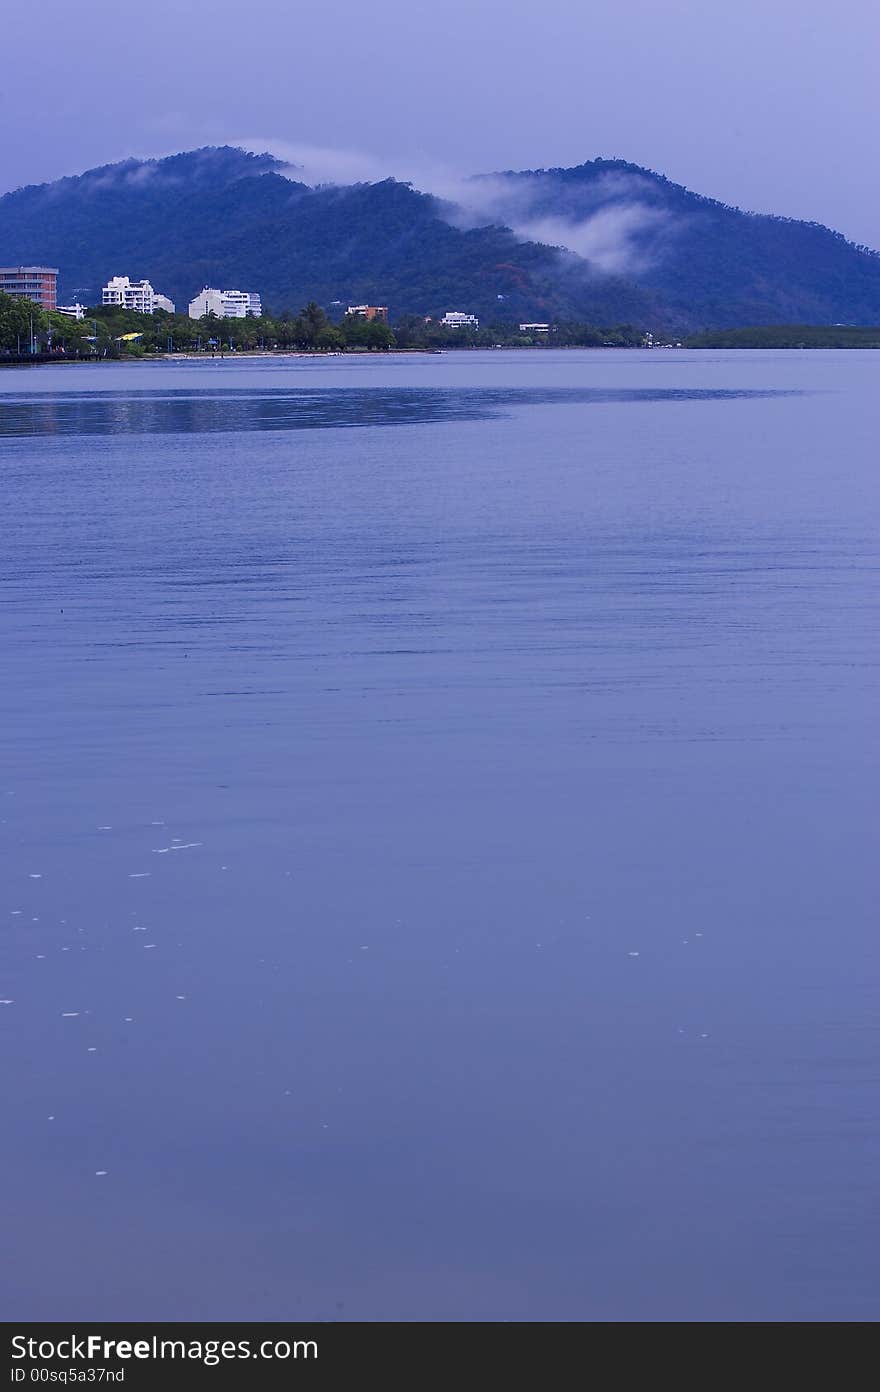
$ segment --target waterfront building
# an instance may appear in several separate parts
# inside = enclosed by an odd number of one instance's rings
[[[175,314],[175,303],[168,297],[155,291],[154,296],[154,310],[162,310],[170,314]]]
[[[456,328],[470,328],[475,329],[479,327],[479,320],[476,315],[459,312],[449,311],[444,315],[439,322],[445,326]]]
[[[388,323],[388,306],[368,305],[349,305],[345,315],[370,321],[376,320]]]
[[[19,266],[15,267],[0,267],[0,291],[12,297],[29,299],[35,302],[44,310],[55,310],[57,301],[57,285],[58,269],[41,266]]]
[[[78,301],[70,305],[56,305],[56,312],[72,319],[79,321],[85,319],[86,307],[81,304]]]
[[[521,323],[518,330],[522,333],[541,334],[549,334],[551,326],[547,323]]]
[[[238,290],[222,290],[205,287],[189,304],[188,312],[190,319],[199,319],[207,315],[213,315],[219,318],[233,318],[260,317],[262,313],[261,298],[258,293]]]
[[[156,307],[164,308],[173,303],[165,297],[157,295],[149,281],[145,279],[137,282],[132,282],[128,276],[117,275],[111,278],[102,290],[102,305],[119,307],[145,314],[152,314]],[[164,301],[157,307],[157,299]]]

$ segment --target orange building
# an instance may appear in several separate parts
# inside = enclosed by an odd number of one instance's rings
[[[347,306],[346,315],[363,319],[369,321],[378,320],[387,323],[388,317],[388,306],[357,305],[355,306]]]
[[[57,269],[39,266],[19,266],[17,267],[0,267],[0,291],[13,297],[30,299],[38,304],[45,310],[55,310],[57,300]]]

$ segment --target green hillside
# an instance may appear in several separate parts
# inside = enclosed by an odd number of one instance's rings
[[[396,181],[313,189],[298,181],[273,158],[227,147],[195,151],[156,161],[128,161],[49,184],[17,190],[0,198],[0,263],[44,262],[61,267],[61,298],[94,302],[109,275],[147,277],[181,309],[206,284],[258,290],[274,315],[316,299],[333,313],[351,301],[388,303],[393,319],[408,314],[436,316],[451,308],[476,313],[484,323],[560,320],[598,324],[628,323],[680,332],[780,324],[880,324],[880,256],[819,225],[752,214],[706,199],[648,170],[620,161],[595,160],[572,169],[509,172],[469,181],[457,207]]]

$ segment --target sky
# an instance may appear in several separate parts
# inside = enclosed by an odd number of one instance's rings
[[[880,247],[880,182],[874,177],[880,8],[871,0],[597,0],[328,0],[308,5],[294,0],[35,0],[4,14],[0,106],[0,190],[48,180],[127,157],[162,155],[211,143],[272,150],[303,165],[311,179],[404,178],[439,191],[465,173],[574,164],[596,157],[620,157],[654,169],[698,192],[750,209],[821,221],[858,242]]]

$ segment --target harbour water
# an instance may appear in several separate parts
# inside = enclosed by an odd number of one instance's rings
[[[7,1319],[866,1320],[876,1318],[880,1274],[877,877],[878,357],[869,353],[530,352],[49,367],[0,371],[0,1022],[4,1108],[0,1305]]]

